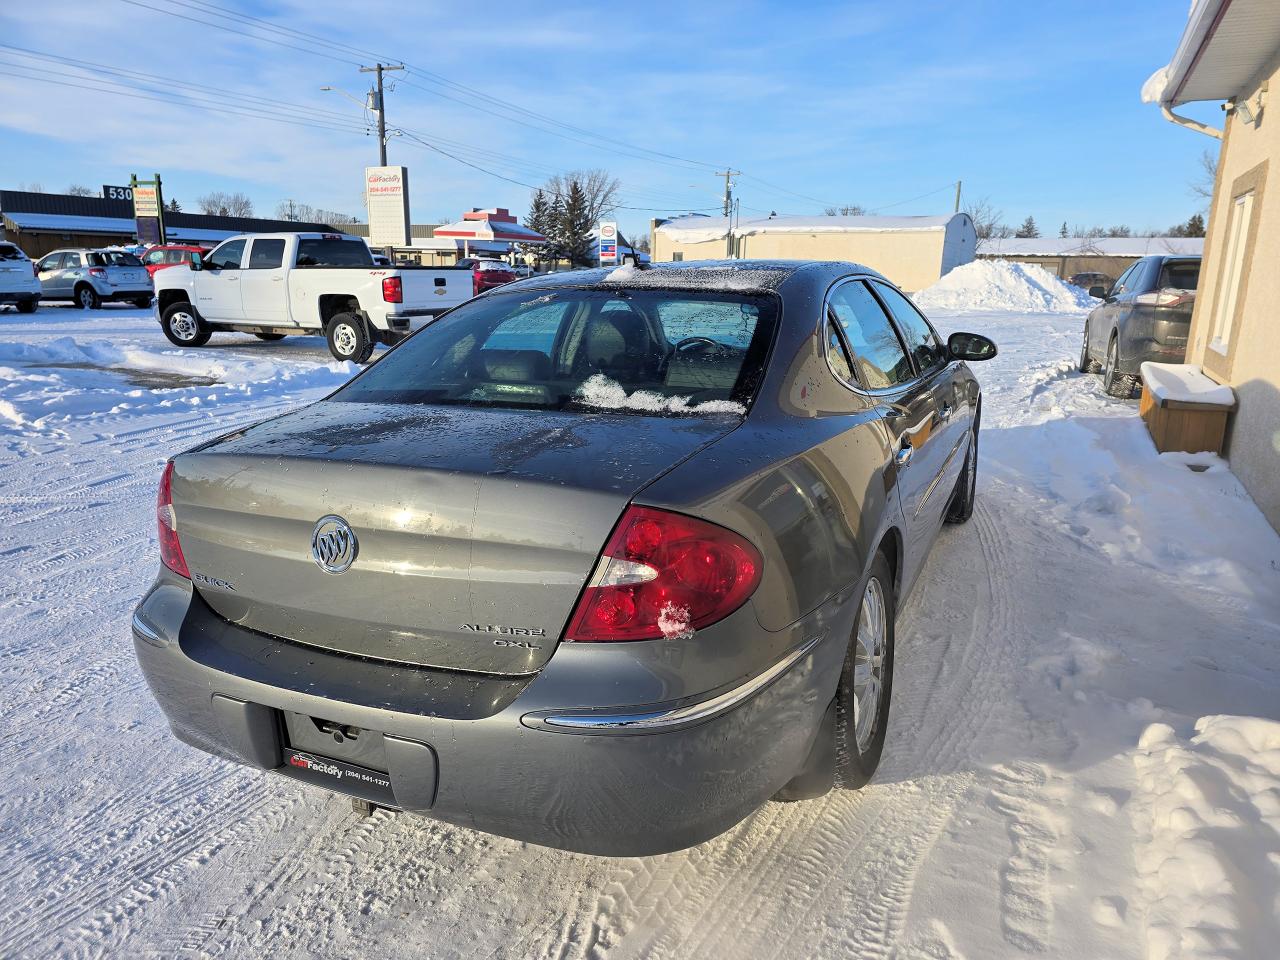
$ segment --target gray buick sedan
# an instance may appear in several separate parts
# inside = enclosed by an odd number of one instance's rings
[[[991,340],[958,332],[945,343],[908,298],[874,271],[848,263],[733,261],[587,271],[531,278],[482,295],[428,325],[323,401],[180,453],[164,467],[157,506],[161,572],[132,617],[136,655],[176,737],[206,752],[354,797],[358,807],[403,810],[534,843],[603,855],[647,855],[679,849],[719,835],[769,799],[800,800],[868,782],[884,747],[892,684],[895,610],[916,579],[942,523],[965,521],[973,511],[982,393],[966,362],[996,355]]]

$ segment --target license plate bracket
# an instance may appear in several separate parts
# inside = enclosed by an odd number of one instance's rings
[[[281,772],[292,778],[345,794],[362,798],[388,806],[395,806],[395,799],[389,775],[384,773],[344,761],[286,747],[283,751],[284,764]]]

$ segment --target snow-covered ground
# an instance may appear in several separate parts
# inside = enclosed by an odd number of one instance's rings
[[[203,756],[172,739],[133,662],[129,610],[154,574],[154,489],[165,457],[203,438],[321,396],[351,373],[330,361],[318,338],[271,344],[225,334],[197,352],[172,349],[145,313],[43,308],[34,316],[0,315],[0,724],[0,956],[661,958],[666,957],[1140,958],[1275,957],[1280,930],[1280,540],[1224,465],[1208,457],[1157,456],[1132,403],[1106,398],[1097,378],[1075,374],[1082,313],[935,313],[940,327],[988,333],[1000,343],[1000,357],[975,369],[986,387],[978,509],[968,525],[945,528],[901,620],[886,758],[872,786],[799,804],[770,804],[726,835],[689,851],[651,859],[604,860],[533,847],[407,816],[355,817],[346,801]]]

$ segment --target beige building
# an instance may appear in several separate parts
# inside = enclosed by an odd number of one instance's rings
[[[1173,60],[1147,82],[1143,98],[1159,105],[1169,120],[1222,139],[1199,289],[1189,338],[1187,362],[1199,364],[1210,377],[1234,388],[1238,405],[1228,427],[1227,454],[1232,469],[1270,521],[1280,530],[1280,87],[1280,4],[1272,0],[1197,0]],[[1224,129],[1217,130],[1173,113],[1173,107],[1197,101],[1225,101]]]
[[[974,259],[978,239],[971,219],[964,212],[939,216],[895,217],[859,216],[783,216],[735,221],[731,236],[726,218],[691,216],[652,223],[651,246],[653,262],[723,259],[728,256],[757,259],[800,259],[846,261],[870,266],[910,293],[929,286],[952,269]]]
[[[978,240],[977,255],[978,259],[999,259],[1040,266],[1064,280],[1081,273],[1100,273],[1114,281],[1139,259],[1147,256],[1164,255],[1190,256],[1203,254],[1204,238],[1147,236],[1116,238],[1045,237],[1039,238],[992,238]]]

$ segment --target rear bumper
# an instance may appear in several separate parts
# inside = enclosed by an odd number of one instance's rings
[[[669,852],[708,840],[747,817],[799,771],[833,694],[844,651],[829,610],[819,612],[787,631],[788,651],[771,670],[681,702],[582,709],[611,687],[608,678],[563,662],[591,652],[562,649],[536,677],[489,677],[409,668],[332,654],[251,633],[214,617],[185,582],[163,574],[135,612],[133,631],[139,663],[176,736],[190,745],[237,762],[298,778],[281,760],[285,735],[280,710],[380,732],[388,743],[384,763],[396,807],[452,823],[537,844],[600,855],[635,856]],[[353,780],[330,788],[385,803]]]
[[[150,301],[154,296],[154,291],[150,288],[145,287],[137,288],[130,288],[110,287],[105,289],[98,288],[99,296],[105,301],[131,301],[146,298]]]
[[[30,291],[0,290],[0,304],[7,304],[31,302],[39,301],[42,297],[41,291]]]

